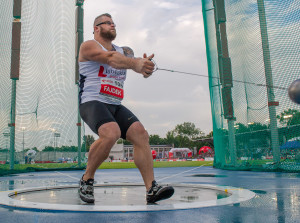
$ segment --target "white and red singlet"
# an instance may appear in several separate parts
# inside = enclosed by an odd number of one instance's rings
[[[79,95],[80,99],[80,103],[84,103],[90,101],[94,101],[94,100],[109,104],[120,105],[124,95],[124,90],[123,88],[126,77],[126,69],[117,69],[113,68],[109,65],[94,61],[87,61],[83,62],[79,62],[80,84],[80,91]],[[118,52],[124,54],[123,49],[113,44],[113,48]],[[95,40],[102,48],[103,50],[108,51],[100,43]]]

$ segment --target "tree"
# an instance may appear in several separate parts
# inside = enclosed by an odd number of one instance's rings
[[[205,138],[213,138],[213,131],[210,132],[210,133],[205,136]]]
[[[267,125],[255,122],[253,124],[249,125],[248,126],[249,130],[253,131],[257,131],[261,130],[268,129],[268,126]]]
[[[236,129],[235,133],[244,133],[256,131],[267,129],[268,129],[268,126],[267,125],[256,122],[252,122],[254,123],[248,124],[248,126],[245,125],[241,123],[236,123]]]
[[[150,145],[162,145],[166,144],[166,140],[162,138],[160,138],[160,136],[155,134],[154,135],[150,135],[149,137],[149,141]]]
[[[235,124],[236,128],[235,132],[236,134],[241,133],[248,132],[249,131],[247,126],[241,123],[237,123]]]
[[[91,135],[86,135],[85,138],[86,147],[86,151],[89,151],[91,144],[94,143],[95,140],[93,136]]]
[[[166,144],[174,144],[175,148],[176,146],[177,148],[179,143],[175,136],[173,131],[168,131],[170,132],[167,132],[165,140],[166,142]]]
[[[175,135],[189,138],[190,139],[196,139],[201,137],[201,133],[202,133],[200,129],[196,128],[195,124],[190,122],[185,122],[182,124],[176,125],[175,129],[173,130],[175,134]]]
[[[120,138],[117,140],[117,144],[123,144],[123,140],[124,139]]]
[[[44,150],[42,151],[47,152],[53,151],[56,149],[54,147],[50,146],[45,146]]]
[[[123,144],[126,145],[132,145],[132,143],[131,142],[127,140],[123,140]]]
[[[132,144],[130,141],[126,140],[122,139],[124,138],[120,138],[117,140],[117,144],[129,145],[133,145]]]
[[[293,125],[300,124],[300,112],[297,110],[293,109],[289,109],[284,111],[279,115],[277,115],[277,118],[281,124],[285,126],[289,126]]]
[[[196,146],[197,148],[197,144],[196,139],[198,139],[202,137],[203,135],[202,131],[198,128],[196,128],[195,124],[190,122],[185,122],[182,124],[176,125],[175,129],[167,133],[167,137],[166,141],[171,144],[170,142],[173,141],[172,143],[174,143],[175,147],[185,147],[192,148]]]

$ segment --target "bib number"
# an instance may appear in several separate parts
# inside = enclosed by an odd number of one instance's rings
[[[101,85],[100,94],[102,94],[111,97],[116,98],[120,100],[122,100],[124,96],[123,84],[121,82],[114,80],[112,80],[108,78],[102,78],[101,81]]]

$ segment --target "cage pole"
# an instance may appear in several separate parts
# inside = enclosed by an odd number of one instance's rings
[[[76,54],[75,63],[75,84],[77,85],[78,91],[78,95],[80,91],[79,80],[79,67],[78,62],[79,52],[80,46],[83,41],[83,23],[84,13],[83,6],[84,0],[77,0],[76,3],[77,8],[76,9],[76,39],[75,50]],[[79,109],[79,96],[78,99],[78,110],[77,117],[78,137],[78,166],[82,165],[81,164],[81,128],[82,124]]]
[[[232,89],[233,85],[232,78],[232,73],[231,60],[229,56],[228,43],[226,29],[226,21],[225,0],[213,0],[215,19],[216,35],[218,56],[219,72],[222,87],[221,92],[222,90],[222,100],[223,104],[224,118],[227,119],[228,129],[228,145],[230,153],[230,161],[231,165],[236,166],[236,147],[235,132],[234,123],[236,119],[234,116],[234,110],[232,98]]]
[[[270,51],[268,38],[267,25],[265,11],[264,0],[257,0],[259,17],[261,35],[262,43],[263,57],[265,73],[266,83],[267,86],[273,86],[272,70],[271,63]],[[277,123],[276,112],[276,108],[279,104],[275,99],[274,88],[272,87],[268,87],[267,90],[268,100],[269,116],[270,120],[271,140],[271,146],[273,154],[273,160],[276,164],[280,162],[280,154],[279,141]]]
[[[17,80],[19,80],[20,66],[20,56],[21,34],[21,14],[22,0],[14,0],[13,7],[13,17],[14,19],[12,25],[12,33],[11,56],[11,64],[10,77],[12,81],[11,104],[10,118],[10,122],[8,125],[10,128],[10,169],[12,170],[14,169],[15,155],[15,129],[16,107],[16,96]]]

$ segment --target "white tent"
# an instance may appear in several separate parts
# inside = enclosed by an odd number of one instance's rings
[[[178,152],[187,152],[185,153],[193,152],[188,148],[172,148],[169,152],[173,153]]]
[[[184,157],[191,157],[192,155],[192,151],[188,148],[172,148],[169,152],[169,158],[173,158],[173,154],[175,154],[179,152],[180,154],[181,152],[181,156]]]

